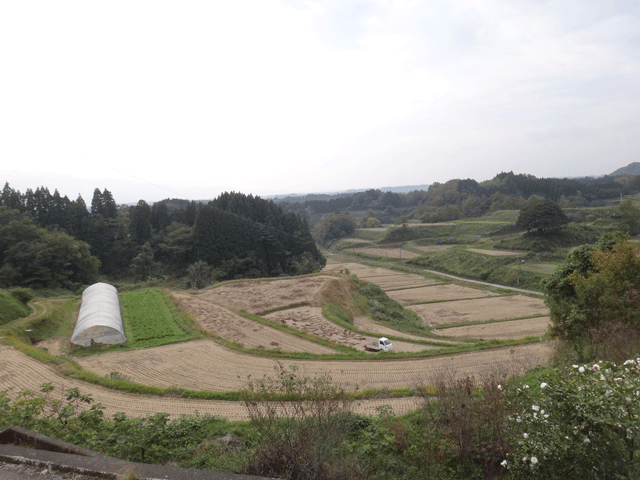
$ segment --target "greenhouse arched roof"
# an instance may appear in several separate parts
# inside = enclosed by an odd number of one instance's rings
[[[106,344],[117,344],[126,342],[120,308],[119,298],[115,287],[105,283],[96,283],[86,288],[82,295],[82,303],[75,328],[71,339],[71,343],[83,346],[90,346],[92,342]]]

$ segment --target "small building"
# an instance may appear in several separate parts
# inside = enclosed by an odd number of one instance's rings
[[[82,302],[77,322],[70,343],[83,346],[89,346],[93,343],[112,344],[118,344],[126,341],[120,307],[119,299],[116,288],[106,283],[96,283],[86,288],[82,295]]]

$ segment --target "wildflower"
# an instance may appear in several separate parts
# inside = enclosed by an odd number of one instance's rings
[[[600,370],[600,366],[598,364],[594,364],[592,368],[594,370],[592,371],[599,372]]]
[[[523,435],[524,438],[527,439],[529,438],[528,432],[527,434],[526,431]]]
[[[522,421],[521,417],[517,416],[519,417],[516,417],[516,421],[517,423],[521,423]]]
[[[573,368],[578,368],[578,365],[574,365],[576,364],[572,365]]]
[[[501,384],[497,385],[497,388],[500,390],[502,390],[502,386],[500,385]]]
[[[536,405],[532,405],[532,410],[536,411],[536,412],[540,410],[540,407]]]
[[[500,465],[504,467],[505,468],[507,468],[507,460],[503,460]]]
[[[583,441],[583,443],[588,444],[590,443],[590,439],[588,437],[584,437],[586,438]]]
[[[544,389],[548,387],[548,383],[544,382],[542,382],[540,386],[541,389]]]
[[[537,457],[533,456],[532,455],[530,462],[531,460],[531,464],[534,465],[538,463],[538,461]]]
[[[607,380],[606,379],[604,375],[602,373],[600,376],[600,380],[603,381]]]
[[[583,366],[580,366],[582,367],[578,367],[580,368],[578,369],[580,373],[584,373],[585,370]]]

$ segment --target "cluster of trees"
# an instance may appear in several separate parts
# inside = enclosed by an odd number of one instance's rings
[[[293,211],[305,216],[313,226],[324,215],[349,212],[366,212],[363,221],[371,217],[376,218],[384,223],[391,223],[398,217],[405,216],[429,223],[481,216],[490,211],[509,209],[518,210],[526,206],[528,198],[537,197],[558,203],[562,207],[597,205],[606,200],[640,192],[640,176],[588,178],[537,178],[531,175],[502,172],[490,180],[479,182],[472,179],[456,179],[430,185],[428,191],[419,190],[403,194],[370,190],[349,195],[342,194],[324,199],[313,199],[302,202],[284,198],[279,203],[285,211]]]
[[[89,209],[81,196],[74,200],[42,187],[22,193],[11,188],[7,182],[0,197],[0,284],[4,286],[19,285],[39,288],[47,286],[70,288],[92,282],[98,273],[114,276],[126,276],[132,273],[142,280],[151,276],[181,276],[187,273],[189,266],[199,261],[210,271],[217,269],[211,279],[234,278],[240,275],[261,276],[302,273],[308,273],[321,267],[325,261],[317,249],[305,219],[294,213],[285,214],[280,207],[272,202],[238,193],[226,193],[205,205],[192,201],[169,199],[149,205],[142,199],[135,206],[118,205],[108,190],[95,189]]]
[[[546,300],[551,312],[552,334],[573,348],[579,360],[596,357],[620,361],[637,354],[640,337],[640,248],[620,232],[604,234],[597,244],[578,247],[571,252],[557,269],[545,285]]]

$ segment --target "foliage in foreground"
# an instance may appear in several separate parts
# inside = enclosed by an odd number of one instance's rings
[[[44,384],[39,395],[29,391],[19,392],[12,401],[7,391],[0,391],[0,429],[10,425],[16,425],[112,456],[132,461],[150,463],[162,463],[172,461],[183,462],[182,466],[192,466],[205,463],[212,468],[223,470],[239,469],[244,461],[242,457],[247,445],[245,441],[238,440],[236,451],[232,452],[224,443],[215,439],[229,433],[246,436],[246,424],[231,425],[225,420],[208,415],[185,415],[171,421],[167,413],[160,413],[148,418],[128,418],[122,413],[115,414],[112,420],[105,418],[102,405],[93,403],[91,395],[81,394],[77,388],[69,388],[58,399],[51,384]]]
[[[541,376],[541,384],[530,388],[526,385],[505,392],[514,413],[508,417],[511,426],[519,430],[519,439],[515,444],[515,451],[507,456],[503,464],[511,473],[513,478],[576,479],[587,479],[640,478],[640,462],[638,456],[640,444],[640,358],[626,361],[621,366],[610,362],[599,362],[592,365],[575,365]]]

